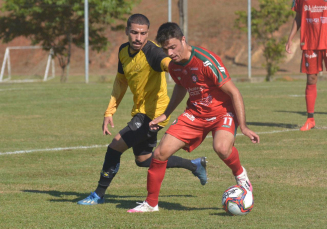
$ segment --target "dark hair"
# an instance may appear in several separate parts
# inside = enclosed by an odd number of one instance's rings
[[[147,17],[142,14],[134,14],[130,16],[127,21],[127,28],[130,28],[132,23],[135,24],[143,25],[147,25],[149,29],[150,25],[150,22]]]
[[[159,28],[157,33],[156,40],[158,43],[162,45],[164,42],[172,38],[176,38],[180,40],[182,40],[183,35],[184,37],[183,33],[180,28],[176,23],[171,22],[167,22],[167,23],[162,24]]]

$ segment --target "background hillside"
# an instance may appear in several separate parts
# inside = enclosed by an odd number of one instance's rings
[[[234,11],[247,10],[247,1],[243,0],[241,5],[239,0],[208,0],[202,1],[192,0],[188,0],[188,42],[192,45],[205,47],[219,54],[231,75],[243,76],[247,77],[247,35],[233,28],[236,17]],[[99,53],[90,51],[90,75],[104,76],[108,75],[115,74],[117,67],[117,54],[120,44],[127,41],[127,38],[123,31],[111,31],[107,30],[107,36],[111,43],[111,45],[107,51]],[[143,0],[134,8],[133,13],[141,13],[146,15],[150,20],[151,24],[149,38],[154,39],[157,29],[160,25],[168,20],[168,0]],[[11,55],[11,59],[13,71],[20,72],[29,71],[34,68],[37,70],[43,69],[46,59],[46,54],[40,51],[36,52],[17,52],[16,55],[13,50]],[[300,61],[299,38],[299,32],[293,43],[294,55],[288,55],[277,74],[282,76],[295,75],[300,75],[299,70]],[[252,45],[252,76],[261,76],[265,75],[265,70],[262,66],[262,49],[253,40]],[[72,51],[72,56],[70,72],[71,75],[84,75],[84,50],[74,47]],[[25,38],[18,38],[8,44],[0,44],[0,60],[2,64],[5,48],[9,46],[19,46],[28,45],[31,43]],[[177,0],[172,0],[172,21],[179,23]],[[288,35],[293,18],[281,29],[280,35]],[[58,76],[61,72],[56,59],[56,73]],[[258,7],[258,0],[252,0],[252,7]]]

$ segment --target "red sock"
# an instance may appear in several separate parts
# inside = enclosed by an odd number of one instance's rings
[[[224,159],[223,162],[231,169],[234,176],[240,175],[243,171],[243,169],[241,165],[239,157],[238,151],[233,145],[232,152],[227,159]]]
[[[159,194],[162,182],[163,181],[167,165],[167,161],[168,160],[164,161],[157,160],[153,158],[151,162],[150,166],[148,170],[147,185],[148,197],[147,195],[146,201],[149,205],[153,207],[157,205],[158,203]]]
[[[307,84],[305,92],[306,97],[306,101],[307,113],[314,113],[315,102],[316,100],[317,95],[317,91],[316,84],[310,85]]]

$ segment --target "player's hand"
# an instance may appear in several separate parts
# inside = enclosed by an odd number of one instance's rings
[[[111,116],[108,117],[104,117],[102,128],[103,132],[103,135],[111,135],[110,131],[108,129],[108,125],[109,123],[112,128],[114,127],[113,117]]]
[[[253,144],[254,143],[260,143],[260,139],[258,135],[254,132],[248,128],[246,127],[241,130],[244,135],[248,137],[249,137]]]
[[[286,44],[285,49],[287,53],[291,54],[292,53],[291,49],[291,45],[292,45],[291,41],[288,41]]]
[[[165,114],[163,114],[158,117],[152,120],[149,124],[149,126],[150,130],[155,131],[156,131],[161,127],[157,124],[164,121],[167,119],[167,118]]]

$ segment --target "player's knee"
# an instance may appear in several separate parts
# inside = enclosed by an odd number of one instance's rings
[[[311,74],[307,75],[307,84],[310,85],[316,84],[317,82],[318,77],[317,74]]]
[[[228,156],[231,152],[232,148],[229,145],[221,143],[217,143],[219,144],[215,144],[214,147],[215,152],[217,153],[219,157],[224,158]]]
[[[146,159],[141,161],[137,159],[135,159],[135,162],[138,167],[150,167],[151,162],[152,158],[152,154],[150,157]]]
[[[153,157],[157,160],[163,161],[167,160],[167,156],[166,158],[165,154],[166,156],[166,152],[162,150],[158,150],[158,147],[154,152]]]

